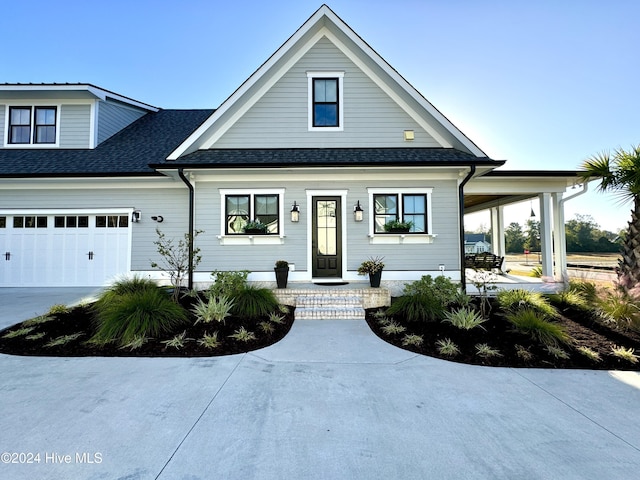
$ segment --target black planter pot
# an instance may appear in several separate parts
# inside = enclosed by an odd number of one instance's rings
[[[370,286],[373,288],[379,288],[381,283],[382,269],[377,272],[372,274],[372,273],[369,274]]]
[[[286,268],[274,268],[275,276],[276,276],[277,288],[282,289],[287,287],[289,269],[288,267]]]
[[[411,230],[408,228],[392,228],[387,232],[392,233],[407,233]]]
[[[267,233],[264,229],[260,229],[248,228],[244,230],[245,235],[246,234],[253,234],[264,235]]]

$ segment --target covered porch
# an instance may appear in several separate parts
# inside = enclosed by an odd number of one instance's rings
[[[564,207],[567,201],[587,192],[588,185],[581,180],[577,171],[517,171],[495,170],[474,178],[464,187],[464,215],[488,210],[490,217],[491,239],[491,252],[502,257],[506,257],[504,207],[526,201],[536,202],[540,216],[540,264],[543,277],[539,278],[501,275],[499,283],[507,288],[511,285],[526,284],[530,289],[535,285],[541,290],[556,289],[568,281]],[[575,189],[574,193],[566,195],[568,189]],[[475,287],[471,286],[468,292],[473,292]]]

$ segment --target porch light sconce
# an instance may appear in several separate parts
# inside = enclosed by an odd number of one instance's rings
[[[361,222],[363,219],[363,210],[360,204],[359,199],[354,207],[354,220],[357,222]]]
[[[152,216],[151,219],[159,223],[163,222],[163,216]]]
[[[132,214],[132,216],[131,220],[133,223],[137,223],[140,221],[141,217],[141,211],[139,210],[134,210]]]
[[[290,212],[291,214],[291,222],[295,223],[299,222],[300,214],[299,206],[297,204],[295,200],[294,203]]]

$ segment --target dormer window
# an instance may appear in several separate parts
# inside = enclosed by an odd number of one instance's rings
[[[309,113],[309,131],[343,131],[343,82],[344,72],[307,72],[309,94],[308,92],[309,103],[308,107]]]
[[[9,122],[8,143],[13,144],[56,144],[56,119],[57,107],[21,107],[9,107]]]

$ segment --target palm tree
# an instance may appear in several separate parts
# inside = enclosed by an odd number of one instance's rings
[[[627,232],[621,248],[622,257],[619,261],[617,272],[620,283],[630,289],[640,285],[640,144],[627,151],[620,148],[614,151],[612,155],[608,152],[599,153],[587,159],[582,165],[584,171],[581,176],[585,181],[600,178],[601,182],[597,190],[603,192],[614,192],[620,196],[621,203],[633,202],[633,208],[631,212],[631,219],[628,224]]]

